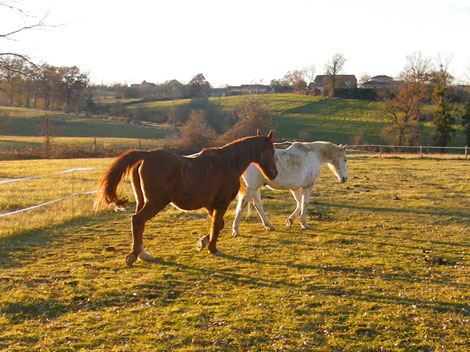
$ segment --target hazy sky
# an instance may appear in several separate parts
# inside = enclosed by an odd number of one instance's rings
[[[93,83],[139,83],[143,80],[157,83],[172,79],[187,83],[196,73],[202,73],[213,86],[233,85],[252,82],[269,84],[272,78],[281,78],[288,71],[315,65],[317,74],[323,74],[325,63],[336,53],[342,53],[347,60],[343,73],[355,74],[358,79],[364,74],[397,76],[406,63],[406,56],[420,50],[425,56],[453,56],[449,70],[461,80],[470,80],[470,0],[293,0],[287,1],[267,0],[165,0],[102,1],[98,0],[38,0],[10,1],[0,0],[0,3],[10,3],[40,17],[49,12],[46,23],[60,26],[34,31],[26,31],[10,40],[0,39],[0,52],[13,51],[27,54],[36,62],[44,61],[57,66],[76,66],[89,73]],[[0,7],[0,35],[33,21],[34,17],[24,20],[4,7]]]

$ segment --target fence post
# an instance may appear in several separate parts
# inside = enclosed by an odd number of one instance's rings
[[[420,145],[419,148],[420,158],[422,158],[423,154],[422,145]]]
[[[142,150],[141,141],[139,138],[138,142],[139,146],[139,150]]]
[[[379,157],[382,158],[382,147],[383,146],[379,145]]]
[[[468,147],[469,146],[465,145],[465,160],[467,160],[468,156]]]

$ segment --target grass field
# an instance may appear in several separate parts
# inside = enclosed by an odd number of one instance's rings
[[[347,99],[317,97],[291,94],[267,94],[254,97],[263,101],[272,112],[273,123],[278,139],[325,140],[345,144],[353,144],[357,136],[361,135],[363,139],[360,143],[379,144],[389,144],[381,135],[381,130],[390,123],[379,113],[382,103]],[[106,144],[116,149],[125,149],[131,139],[135,145],[138,139],[148,140],[152,147],[159,147],[164,143],[162,139],[172,133],[172,126],[145,121],[138,125],[124,123],[122,118],[107,116],[88,116],[81,114],[69,114],[29,109],[0,107],[0,114],[7,114],[7,123],[3,125],[0,140],[0,152],[7,152],[40,146],[42,142],[41,133],[41,124],[45,117],[49,118],[54,129],[53,135],[57,136],[54,141],[57,144],[86,147],[91,145],[90,138],[97,137],[101,144]],[[191,103],[189,98],[174,101],[162,101],[128,105],[127,109],[131,111],[138,109],[167,112]],[[241,102],[247,96],[231,96],[233,97],[210,98],[210,102],[225,111],[231,111],[233,107]],[[421,144],[432,145],[431,139],[433,128],[431,122],[424,122]],[[457,132],[451,141],[450,146],[464,146],[463,130],[458,118],[456,125]],[[433,110],[429,105],[426,110]]]
[[[96,145],[97,148],[111,148],[119,150],[140,149],[146,150],[160,148],[165,144],[165,139],[135,138],[103,137],[94,138],[92,137],[52,137],[52,146],[68,146],[74,148],[90,149]],[[0,136],[0,152],[12,152],[15,150],[21,150],[25,148],[42,148],[44,141],[44,137],[16,136]]]
[[[351,144],[355,136],[362,134],[364,141],[370,144],[388,144],[381,134],[382,129],[390,123],[379,113],[382,103],[349,99],[329,98],[290,94],[268,94],[255,96],[256,98],[266,103],[273,113],[273,121],[277,134],[284,139],[295,139],[300,138],[310,140],[323,140],[332,141],[336,143]],[[211,102],[219,106],[224,110],[229,111],[237,104],[241,102],[247,96],[232,96],[233,97],[210,98]],[[173,106],[173,101],[155,102],[131,105],[130,109],[142,108],[152,110],[171,110]],[[432,122],[423,122],[422,145],[431,144],[433,129]],[[461,126],[458,122],[456,126],[457,132],[449,145],[453,146],[464,146],[464,140]],[[190,103],[190,99],[176,100],[176,106]],[[429,105],[425,110],[433,110]]]
[[[470,338],[470,232],[470,162],[462,160],[444,160],[392,158],[381,159],[352,155],[349,162],[350,180],[340,185],[327,168],[323,169],[309,206],[311,230],[301,230],[298,224],[287,230],[283,223],[293,209],[293,201],[287,192],[263,191],[265,210],[278,230],[270,232],[264,230],[254,211],[242,221],[240,237],[231,237],[229,228],[234,214],[234,203],[226,216],[226,227],[219,238],[218,248],[225,253],[221,258],[195,252],[197,239],[208,232],[209,221],[204,212],[182,213],[169,207],[147,224],[144,236],[145,247],[158,259],[153,263],[137,263],[129,270],[123,260],[129,249],[130,212],[91,214],[92,196],[76,197],[74,217],[48,222],[47,218],[61,211],[70,213],[70,209],[42,208],[39,218],[46,218],[45,223],[31,223],[29,229],[21,225],[37,211],[21,215],[11,222],[10,229],[0,231],[0,349],[9,351],[337,351],[468,351]],[[66,194],[75,183],[74,191],[93,189],[102,170],[74,174],[74,184],[69,175],[32,181],[30,185],[0,184],[0,213]],[[0,180],[40,174],[48,174],[78,166],[105,167],[111,160],[84,160],[21,162],[0,162]],[[131,194],[128,184],[120,190]]]
[[[167,135],[167,127],[153,123],[144,122],[140,125],[134,125],[122,122],[122,118],[107,116],[97,116],[69,113],[65,113],[22,108],[0,107],[0,116],[7,121],[3,127],[2,134],[8,136],[26,136],[35,137],[41,135],[41,125],[46,117],[49,118],[53,130],[52,132],[54,136],[63,137],[104,137],[115,138],[119,137],[124,138],[162,138]]]

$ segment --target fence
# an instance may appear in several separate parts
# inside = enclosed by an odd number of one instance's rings
[[[374,145],[365,144],[363,145],[348,145],[349,150],[360,152],[374,153],[378,153],[380,158],[384,154],[389,152],[392,150],[395,152],[405,152],[417,154],[420,158],[425,154],[430,154],[435,150],[441,153],[444,151],[463,151],[458,155],[464,155],[465,159],[468,160],[468,146],[462,147],[450,147],[428,146],[405,146],[383,145],[378,144]],[[0,218],[9,216],[25,212],[69,199],[74,197],[84,195],[93,194],[97,191],[74,192],[74,180],[72,177],[72,191],[70,194],[35,205],[16,210],[6,213],[0,214]],[[33,176],[0,181],[0,185],[22,181],[38,179],[50,176],[52,175],[42,175],[38,176]],[[78,172],[96,170],[101,168],[74,168],[55,173],[55,175]],[[283,142],[274,144],[278,147],[286,147],[293,143],[291,142]]]
[[[463,155],[466,160],[468,159],[468,146],[458,147],[426,146],[419,145],[417,146],[402,146],[390,145],[368,144],[361,145],[347,145],[348,151],[354,151],[364,153],[378,153],[381,158],[383,154],[390,153],[412,153],[419,155],[421,159],[424,154],[432,154],[435,149],[435,154],[439,153],[448,152],[450,151],[452,155]],[[288,141],[283,142],[274,143],[276,148],[283,149],[288,147],[295,142]],[[452,153],[456,151],[463,151],[460,153]],[[393,152],[389,151],[393,150]]]
[[[99,138],[87,137],[57,137],[53,138],[49,149],[45,150],[43,137],[11,137],[11,140],[0,135],[0,160],[33,159],[48,157],[57,158],[109,157],[114,156],[124,151],[131,149],[148,150],[161,148],[167,143],[165,139],[118,138],[106,137]]]
[[[459,155],[463,155],[466,160],[468,159],[468,146],[460,147],[454,147],[432,146],[427,145],[427,146],[420,145],[416,146],[407,146],[385,145],[374,144],[376,145],[363,144],[365,145],[348,145],[348,149],[363,152],[375,153],[379,153],[379,157],[382,157],[383,154],[390,153],[410,153],[419,155],[420,159],[425,154],[429,155],[434,153],[445,154]]]
[[[74,192],[75,177],[72,177],[71,188],[72,188],[72,193],[52,200],[24,208],[16,210],[6,213],[0,214],[0,218],[1,218],[25,212],[62,201],[78,196],[92,194],[96,193],[96,191]],[[0,185],[8,184],[11,183],[50,177],[53,175],[59,175],[63,174],[72,173],[72,176],[76,172],[98,170],[102,168],[74,168],[66,170],[57,172],[53,174],[27,177],[6,180],[0,181]],[[72,211],[73,213],[73,206]]]

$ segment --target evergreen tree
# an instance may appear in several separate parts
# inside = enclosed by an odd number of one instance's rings
[[[470,145],[470,102],[467,102],[464,106],[463,110],[464,110],[462,117],[462,124],[464,128],[465,142],[467,146]]]
[[[450,141],[452,136],[455,135],[455,129],[454,127],[455,119],[452,115],[455,109],[451,102],[447,87],[444,80],[439,80],[437,85],[433,93],[433,99],[436,103],[436,107],[433,112],[434,118],[433,123],[435,127],[434,133],[432,139],[434,144],[440,146],[446,146]]]

